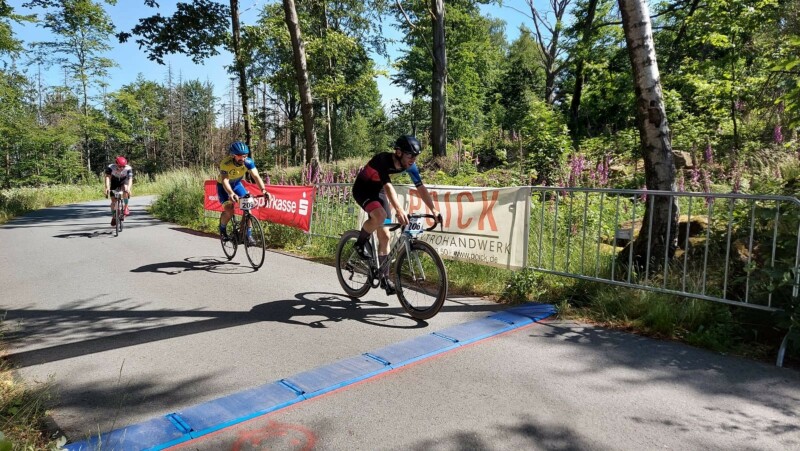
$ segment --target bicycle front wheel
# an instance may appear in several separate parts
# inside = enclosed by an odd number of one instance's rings
[[[266,246],[264,233],[259,220],[251,215],[247,215],[247,220],[243,220],[242,224],[244,228],[249,221],[252,240],[246,237],[245,243],[245,251],[248,259],[255,270],[257,270],[263,265],[265,257],[265,246]]]
[[[365,295],[371,289],[371,273],[368,261],[362,259],[355,250],[355,244],[358,237],[359,231],[351,230],[344,233],[337,247],[336,256],[336,267],[337,277],[342,288],[351,297],[359,298]]]
[[[411,253],[406,252],[405,248],[401,249],[397,259],[395,275],[395,283],[397,290],[397,295],[404,310],[415,319],[425,320],[433,317],[440,311],[447,296],[447,274],[442,260],[434,248],[427,243],[420,241],[414,241],[409,244]]]
[[[117,211],[117,221],[116,221],[118,232],[120,232],[123,230],[124,222],[124,209],[118,206]],[[118,205],[120,205],[122,201],[120,201],[122,200],[118,201]]]
[[[229,261],[233,259],[236,253],[237,249],[237,233],[236,221],[235,217],[231,217],[230,221],[228,222],[226,227],[227,239],[220,233],[220,240],[223,251],[225,255]]]

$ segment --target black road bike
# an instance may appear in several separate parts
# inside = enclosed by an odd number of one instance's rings
[[[229,261],[233,259],[240,244],[244,245],[246,255],[254,270],[258,270],[263,265],[265,257],[266,242],[262,226],[259,220],[251,214],[250,210],[256,207],[258,198],[264,198],[264,195],[254,196],[249,194],[239,198],[239,206],[243,213],[240,220],[237,220],[236,215],[233,215],[228,223],[226,228],[227,236],[220,234],[220,240],[224,253]],[[252,240],[248,240],[248,236],[247,231],[250,227]]]
[[[123,190],[119,189],[114,189],[111,193],[115,199],[116,203],[116,208],[112,212],[112,217],[115,218],[114,235],[116,238],[123,229],[124,221],[124,203]]]
[[[350,297],[361,298],[372,288],[378,288],[387,268],[394,264],[394,278],[396,293],[402,307],[411,317],[421,320],[430,319],[440,311],[447,296],[448,285],[447,274],[442,259],[431,245],[419,239],[424,232],[433,230],[437,225],[435,216],[427,214],[410,214],[408,225],[404,226],[398,223],[388,223],[383,225],[392,231],[402,228],[401,233],[391,246],[388,258],[381,265],[378,257],[375,234],[371,238],[370,259],[363,259],[356,250],[355,245],[360,231],[351,230],[344,233],[337,247],[336,256],[336,266],[337,276],[341,286]],[[425,228],[423,222],[427,218],[434,219],[433,227]]]

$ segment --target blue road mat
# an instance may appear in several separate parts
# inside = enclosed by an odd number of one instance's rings
[[[438,354],[545,319],[556,312],[551,304],[526,304],[465,323],[397,343],[357,356],[345,359],[270,383],[206,402],[80,441],[65,445],[68,451],[96,451],[102,449],[112,449],[125,451],[154,450],[164,449],[277,410],[299,402]]]

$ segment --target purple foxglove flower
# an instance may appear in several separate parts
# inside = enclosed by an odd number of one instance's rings
[[[773,139],[776,144],[782,144],[784,140],[782,133],[782,126],[779,125],[774,128],[773,137]]]

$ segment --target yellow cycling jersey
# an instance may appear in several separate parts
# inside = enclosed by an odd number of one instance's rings
[[[255,162],[250,158],[245,158],[242,165],[237,165],[232,155],[229,155],[219,162],[219,168],[220,172],[217,180],[220,184],[226,176],[228,178],[230,183],[233,184],[240,181],[244,176],[248,170],[256,169]]]

